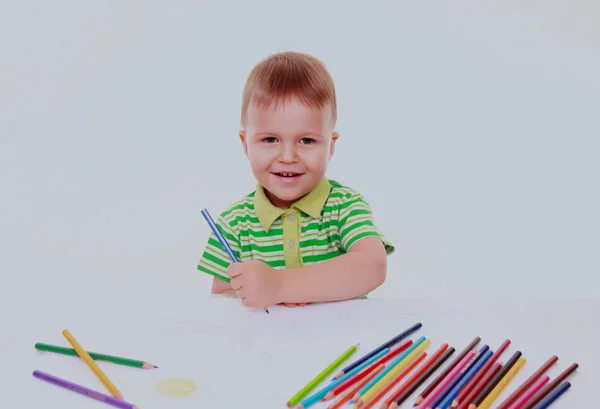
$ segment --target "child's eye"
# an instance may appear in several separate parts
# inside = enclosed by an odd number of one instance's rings
[[[274,143],[276,142],[276,138],[274,137],[267,137],[263,139],[264,142],[269,143]]]
[[[302,138],[301,141],[301,143],[306,144],[310,144],[314,142],[314,139],[310,138]]]

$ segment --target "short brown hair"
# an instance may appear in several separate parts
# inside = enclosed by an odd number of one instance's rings
[[[303,53],[287,51],[273,54],[259,62],[250,73],[243,91],[241,119],[242,126],[245,125],[248,106],[251,102],[263,107],[269,107],[275,102],[297,96],[305,105],[315,108],[321,108],[331,103],[333,123],[337,121],[337,113],[336,94],[333,80],[323,62],[313,56]]]

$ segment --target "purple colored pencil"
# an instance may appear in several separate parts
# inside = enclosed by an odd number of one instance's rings
[[[63,388],[68,389],[91,398],[105,403],[122,409],[138,409],[135,405],[128,403],[85,387],[54,376],[37,370],[35,370],[32,375],[37,378],[53,384]]]

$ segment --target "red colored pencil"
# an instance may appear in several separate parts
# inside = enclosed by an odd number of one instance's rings
[[[381,364],[385,363],[393,358],[409,347],[414,342],[411,340],[407,340],[390,352],[384,355],[360,371],[335,387],[326,394],[322,401],[330,400],[367,375]]]
[[[428,386],[423,392],[421,392],[413,406],[418,406],[437,386],[452,370],[480,341],[482,339],[479,337],[475,337],[457,357],[447,366],[445,370],[436,377]]]
[[[508,347],[511,342],[509,339],[506,339],[492,355],[490,358],[468,383],[464,386],[456,397],[451,404],[451,408],[457,407],[462,400],[467,396],[479,381],[487,372],[490,367],[495,363]]]
[[[503,402],[499,405],[497,409],[507,409],[522,393],[528,389],[545,373],[549,370],[551,366],[555,364],[558,360],[558,356],[554,355],[547,361],[534,373],[516,390]]]
[[[374,394],[368,401],[364,402],[363,403],[362,398],[355,404],[362,409],[370,409],[398,383],[402,379],[416,367],[427,355],[427,353],[423,351],[408,365],[404,368],[397,374],[383,387]]]
[[[496,362],[480,380],[479,382],[472,390],[463,400],[458,406],[458,409],[466,409],[469,405],[475,398],[479,394],[495,375],[499,372],[502,367],[502,362]]]
[[[338,409],[351,400],[355,393],[363,387],[385,368],[385,364],[380,364],[379,366],[369,373],[366,377],[359,381],[356,385],[351,388],[335,402],[330,405],[327,409]]]
[[[432,366],[442,355],[448,348],[448,344],[446,343],[439,347],[437,351],[432,355],[428,359],[420,368],[395,391],[389,397],[382,406],[382,408],[387,408],[408,388]]]
[[[573,372],[578,368],[578,363],[574,363],[560,374],[551,382],[547,384],[526,403],[521,409],[530,409],[532,408],[557,387]]]

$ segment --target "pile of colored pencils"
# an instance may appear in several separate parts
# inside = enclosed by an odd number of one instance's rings
[[[33,376],[39,379],[54,385],[80,394],[118,408],[125,409],[139,409],[134,405],[125,401],[122,394],[109,379],[96,363],[95,361],[104,361],[122,365],[146,369],[157,368],[156,366],[143,361],[115,356],[85,351],[70,333],[69,331],[65,329],[63,335],[73,348],[69,348],[41,343],[37,343],[35,347],[37,350],[79,357],[93,372],[99,379],[111,394],[110,396],[44,372],[37,370],[33,372]]]
[[[397,409],[423,388],[414,399],[413,406],[419,409],[490,409],[525,364],[526,360],[521,351],[517,351],[503,364],[499,359],[512,342],[507,339],[493,352],[487,344],[477,348],[481,337],[474,338],[448,365],[443,366],[456,351],[445,342],[429,358],[425,350],[432,344],[428,338],[421,337],[414,341],[407,338],[422,327],[421,323],[417,323],[338,372],[332,381],[311,395],[311,391],[317,387],[358,349],[356,345],[346,351],[288,401],[287,406],[291,408],[307,409],[319,402],[332,401],[326,409],[337,409],[352,403],[355,409]],[[554,354],[494,409],[546,409],[571,386],[567,379],[578,367],[577,363],[572,364],[551,381],[546,372],[559,360]]]

